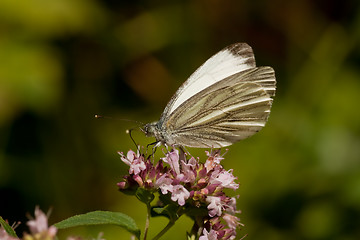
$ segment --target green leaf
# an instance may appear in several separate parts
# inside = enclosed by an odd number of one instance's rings
[[[152,213],[152,217],[160,216],[164,216],[168,217],[168,215],[164,208],[165,207],[154,207],[150,210],[152,210],[151,215]]]
[[[127,195],[128,195],[132,196],[136,194],[136,190],[138,189],[129,188],[125,188],[127,189],[119,189],[119,191]]]
[[[17,237],[16,233],[15,232],[11,226],[1,217],[0,218],[0,223],[7,233],[8,234],[13,237]]]
[[[149,204],[152,202],[155,197],[153,193],[149,191],[142,188],[138,188],[136,192],[136,197],[142,202],[143,202],[148,205]]]
[[[179,217],[177,214],[178,206],[173,204],[169,204],[164,207],[154,207],[151,209],[151,213],[152,217],[160,216],[164,216],[168,218],[169,218],[170,221],[175,222]]]
[[[192,235],[188,234],[187,235],[187,240],[195,240],[196,238],[196,237],[193,233]]]
[[[118,212],[100,211],[91,212],[84,214],[76,215],[60,222],[55,224],[58,229],[62,229],[79,226],[90,225],[110,224],[122,227],[128,231],[133,234],[139,239],[140,237],[140,231],[135,222],[132,218],[127,215]]]
[[[205,207],[198,207],[200,208],[195,207],[191,207],[187,209],[185,213],[190,217],[193,218],[204,216],[207,216],[208,214],[208,209]]]
[[[167,193],[169,194],[165,194],[165,195],[160,192],[160,188],[159,191],[159,199],[163,204],[164,205],[172,204],[175,202],[171,200],[171,194]]]

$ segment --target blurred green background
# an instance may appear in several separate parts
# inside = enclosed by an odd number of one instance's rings
[[[242,210],[241,219],[245,226],[238,235],[250,234],[246,239],[339,239],[346,240],[360,238],[360,1],[293,0],[227,1],[214,0],[176,1],[139,0],[130,1],[100,0],[22,0],[0,0],[0,215],[12,222],[26,220],[25,213],[33,213],[36,204],[46,211],[52,206],[51,224],[73,215],[100,209],[123,212],[134,218],[142,230],[145,222],[145,207],[134,198],[118,193],[116,184],[127,171],[116,152],[135,148],[125,130],[137,126],[134,122],[121,121],[122,118],[145,122],[157,120],[170,97],[187,77],[209,57],[227,45],[237,42],[246,42],[252,46],[259,66],[272,66],[276,72],[278,88],[268,124],[260,133],[230,147],[223,164],[228,168],[232,168],[242,186],[235,194],[240,194],[237,207]],[[106,239],[130,239],[130,234],[115,227],[90,227],[60,231],[62,240],[69,234],[80,234],[86,237],[95,236],[102,230]],[[185,239],[185,231],[191,229],[191,223],[185,216],[163,239]],[[152,219],[149,233],[151,237],[165,225],[166,219]],[[134,133],[135,139],[144,145],[152,141],[140,133]],[[193,154],[205,159],[204,150],[190,150]],[[103,114],[114,119],[94,119],[94,114]],[[24,223],[18,230],[22,231]]]

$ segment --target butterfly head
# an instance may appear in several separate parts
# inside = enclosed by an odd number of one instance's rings
[[[157,122],[152,122],[154,123],[149,123],[144,125],[141,129],[142,133],[143,131],[144,133],[147,137],[155,137],[157,136],[159,131],[158,129]]]
[[[162,130],[159,126],[159,122],[152,122],[154,123],[149,123],[144,125],[141,129],[142,132],[148,137],[155,137],[157,142],[163,144],[167,144],[171,145],[176,143],[170,140],[172,139],[169,139],[168,134]]]

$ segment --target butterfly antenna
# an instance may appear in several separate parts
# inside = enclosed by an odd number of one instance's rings
[[[134,139],[131,134],[132,131],[138,129],[138,128],[142,131],[144,130],[140,127],[144,125],[142,122],[128,119],[117,118],[107,117],[109,116],[104,116],[96,114],[93,116],[98,119],[102,118],[107,119],[114,119],[122,121],[133,122],[137,124],[137,127],[135,127],[131,129],[126,130],[126,133],[129,134],[129,135],[131,139],[135,145],[137,150],[140,152],[140,148],[139,146]]]
[[[97,119],[103,118],[108,119],[112,119],[112,117],[104,116],[96,114],[93,116]]]
[[[143,126],[145,124],[139,121],[128,119],[119,118],[115,118],[107,116],[105,116],[96,114],[93,116],[97,119],[103,118],[106,119],[111,119],[123,121],[132,122],[137,124],[137,127]]]

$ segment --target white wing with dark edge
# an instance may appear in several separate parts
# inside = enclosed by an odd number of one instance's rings
[[[228,146],[233,143],[248,137],[254,134],[264,127],[270,113],[270,109],[273,101],[271,97],[275,95],[275,87],[276,83],[274,71],[271,67],[257,67],[244,70],[219,81],[203,89],[183,102],[168,115],[164,115],[160,121],[160,128],[162,132],[166,132],[167,141],[178,145],[202,148],[213,147],[215,148]]]

